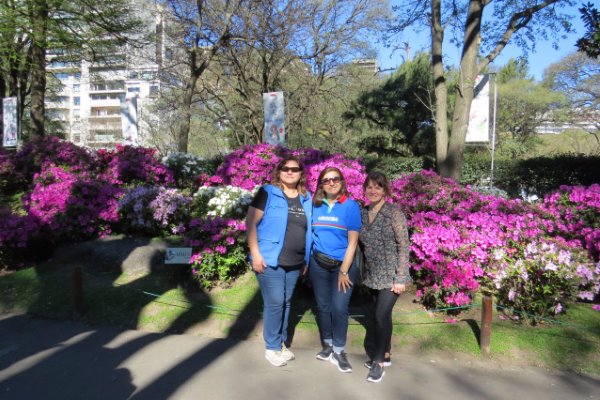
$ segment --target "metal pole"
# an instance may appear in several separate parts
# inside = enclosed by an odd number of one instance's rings
[[[83,315],[84,304],[83,295],[83,280],[81,267],[75,267],[73,274],[73,298],[74,312],[76,317],[79,317]]]
[[[480,336],[480,348],[482,356],[489,358],[490,356],[490,341],[491,333],[492,311],[492,298],[486,295],[483,297],[482,304],[481,331]]]
[[[496,122],[497,100],[498,93],[497,84],[497,74],[494,73],[494,100],[493,117],[492,134],[491,167],[490,186],[490,190],[492,190],[494,181],[494,161],[495,153],[496,131]]]

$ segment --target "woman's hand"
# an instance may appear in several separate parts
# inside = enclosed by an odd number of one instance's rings
[[[262,256],[263,255],[258,254],[257,256],[253,255],[252,260],[252,268],[254,272],[259,273],[263,273],[265,268],[266,268],[266,264]]]
[[[390,290],[396,294],[400,294],[406,290],[406,286],[407,285],[403,284],[394,283],[391,289]]]
[[[338,278],[338,291],[342,291],[342,289],[345,294],[347,289],[348,289],[353,285],[348,274],[344,275],[340,272]]]

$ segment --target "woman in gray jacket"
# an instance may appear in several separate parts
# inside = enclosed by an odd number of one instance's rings
[[[363,187],[369,205],[361,211],[362,223],[360,234],[360,241],[364,253],[366,265],[366,271],[363,284],[371,289],[374,301],[374,312],[372,316],[374,320],[373,332],[368,333],[373,340],[366,338],[365,342],[369,359],[364,365],[370,369],[367,380],[371,382],[380,382],[385,373],[384,366],[391,366],[391,339],[393,327],[392,322],[392,310],[399,296],[412,281],[409,272],[409,242],[406,219],[401,210],[386,201],[392,193],[386,176],[378,172],[370,172],[364,182]]]

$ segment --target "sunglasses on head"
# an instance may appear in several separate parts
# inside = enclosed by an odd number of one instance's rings
[[[284,172],[291,172],[295,173],[303,171],[302,170],[302,168],[298,167],[285,167],[285,166],[279,169],[281,170],[279,171]]]
[[[339,177],[335,177],[331,178],[328,178],[322,179],[320,183],[323,185],[334,184],[335,184],[339,183],[342,179]]]

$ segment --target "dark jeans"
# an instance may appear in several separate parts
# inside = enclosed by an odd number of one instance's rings
[[[256,273],[260,288],[263,300],[263,334],[266,349],[271,350],[281,350],[282,344],[287,341],[287,334],[292,295],[301,272],[300,269],[287,270],[280,267],[273,267],[267,266],[262,274]]]
[[[367,355],[375,362],[383,362],[385,353],[391,353],[391,338],[393,329],[392,318],[392,314],[393,308],[399,296],[389,289],[378,290],[372,289],[370,290],[373,302],[372,307],[369,313],[369,324],[364,343]]]
[[[309,277],[312,284],[317,304],[317,321],[319,328],[322,342],[328,345],[332,345],[335,352],[340,352],[345,349],[347,334],[349,313],[348,308],[349,303],[353,289],[353,287],[345,291],[338,291],[338,287],[339,267],[331,270],[326,269],[320,266],[311,255],[309,267]],[[352,282],[356,282],[357,276],[357,269],[353,264],[349,271],[349,277]]]

